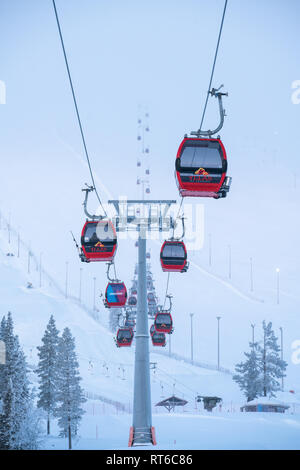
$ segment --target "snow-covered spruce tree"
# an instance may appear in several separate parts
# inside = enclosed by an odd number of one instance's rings
[[[272,329],[272,324],[270,321],[267,325],[263,320],[263,340],[258,349],[260,366],[261,368],[261,379],[262,395],[265,396],[275,397],[275,392],[280,390],[280,384],[279,380],[285,377],[285,372],[288,364],[280,358],[280,348],[278,345],[278,339],[275,335]]]
[[[1,365],[1,388],[0,392],[2,400],[2,410],[0,418],[0,437],[1,447],[7,449],[25,449],[36,448],[36,442],[32,442],[24,441],[24,427],[26,422],[28,422],[28,414],[32,404],[29,387],[29,382],[27,374],[27,367],[24,354],[20,347],[18,337],[14,335],[12,318],[11,313],[8,313],[7,319],[4,318],[1,323],[1,339],[4,341],[6,349],[6,361],[4,365]]]
[[[75,351],[75,341],[72,336],[69,328],[65,328],[59,342],[58,359],[58,393],[57,397],[59,405],[56,410],[56,415],[58,418],[58,424],[61,430],[60,435],[69,439],[69,449],[72,449],[72,436],[76,435],[80,421],[85,411],[80,407],[86,400],[83,395],[83,391],[80,385],[79,366]]]
[[[37,370],[37,374],[39,378],[39,390],[37,406],[42,409],[47,413],[47,434],[50,435],[50,418],[54,415],[57,404],[57,391],[58,369],[57,359],[59,343],[59,331],[57,330],[53,316],[51,316],[42,339],[42,346],[37,347],[38,351],[39,361]]]
[[[250,352],[245,352],[246,360],[245,362],[242,362],[236,365],[235,369],[237,373],[233,376],[233,380],[237,382],[246,397],[248,402],[256,398],[262,394],[262,387],[261,382],[260,367],[258,355],[258,343],[249,343],[250,347]]]
[[[2,392],[2,398],[1,400],[2,404],[0,416],[0,450],[8,450],[12,449],[11,444],[13,440],[13,426],[11,425],[14,406],[13,400],[14,398],[12,388],[12,383],[10,379],[7,385],[7,390]]]
[[[0,364],[0,398],[1,400],[2,392],[1,394],[2,388],[4,391],[5,384],[4,375],[5,371],[4,364]],[[3,317],[0,324],[0,339],[4,344],[5,346],[5,335],[6,321],[5,317]]]
[[[41,442],[41,437],[43,430],[41,425],[43,418],[41,414],[41,410],[38,410],[34,405],[35,394],[33,392],[28,403],[26,416],[22,424],[19,434],[20,440],[22,443],[22,449],[27,450],[39,450]]]

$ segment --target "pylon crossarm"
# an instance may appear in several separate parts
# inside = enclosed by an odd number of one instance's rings
[[[134,200],[121,199],[107,201],[114,206],[117,214],[113,219],[116,231],[155,231],[169,231],[173,224],[173,218],[167,215],[169,209],[171,205],[177,202],[174,200]]]

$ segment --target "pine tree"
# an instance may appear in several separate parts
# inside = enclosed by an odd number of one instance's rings
[[[28,415],[28,411],[30,404],[30,397],[29,382],[27,374],[27,366],[24,354],[20,347],[18,337],[14,335],[12,315],[9,311],[7,318],[2,320],[0,328],[1,338],[4,341],[6,349],[6,360],[5,364],[1,366],[1,387],[0,392],[2,400],[2,408],[0,424],[0,439],[2,448],[15,449],[22,449],[24,444],[23,439],[23,427]]]
[[[259,360],[258,355],[258,343],[250,343],[250,352],[246,352],[244,353],[247,359],[247,360],[236,365],[236,370],[237,374],[233,376],[233,380],[237,382],[241,389],[244,393],[246,397],[248,402],[256,398],[261,395],[262,389],[261,385],[260,368]]]
[[[56,410],[56,415],[58,418],[58,424],[61,429],[60,436],[68,437],[69,441],[69,449],[72,449],[72,436],[77,434],[78,427],[84,411],[80,406],[86,401],[83,395],[83,391],[80,385],[81,378],[78,370],[79,366],[75,351],[75,341],[71,334],[69,328],[65,328],[59,343],[58,364],[58,368],[59,372],[58,377],[58,399],[59,405]]]
[[[5,369],[4,364],[0,364],[0,398],[1,398],[5,389],[5,384],[4,375]],[[3,343],[5,346],[5,335],[6,321],[5,317],[3,317],[0,324],[0,339]]]
[[[13,418],[12,416],[14,408],[13,399],[14,399],[12,389],[11,379],[8,383],[7,390],[3,392],[2,399],[2,404],[0,416],[0,450],[8,450],[11,448],[11,444],[13,440],[13,428],[11,424]]]
[[[267,396],[274,397],[276,391],[280,390],[280,382],[277,380],[285,377],[285,371],[287,367],[287,363],[280,358],[280,348],[278,345],[278,339],[275,335],[272,329],[272,324],[270,321],[267,325],[263,320],[263,339],[262,344],[259,348],[259,352],[261,367],[261,384],[263,393],[263,396]]]
[[[57,382],[58,378],[57,361],[59,342],[59,331],[57,330],[53,316],[51,315],[50,319],[45,331],[42,341],[43,344],[37,348],[38,350],[39,361],[37,371],[39,378],[39,390],[37,407],[44,409],[47,414],[47,434],[50,435],[50,417],[53,416],[57,405]]]
[[[35,397],[34,393],[31,393],[30,398],[27,404],[27,412],[22,424],[19,434],[19,439],[22,444],[22,450],[37,450],[40,448],[40,444],[41,440],[40,436],[42,432],[41,422],[43,421],[43,417],[40,411],[34,405],[34,401]]]

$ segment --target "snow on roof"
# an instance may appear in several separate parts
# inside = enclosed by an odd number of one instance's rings
[[[289,405],[275,398],[262,397],[258,399],[255,399],[244,404],[243,406],[260,405],[273,405],[282,406],[288,408],[289,408]]]

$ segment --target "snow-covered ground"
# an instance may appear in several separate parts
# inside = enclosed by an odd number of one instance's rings
[[[14,246],[6,241],[7,232],[0,230],[0,299],[1,313],[12,311],[16,329],[30,365],[34,367],[37,362],[36,346],[40,344],[41,337],[51,314],[55,317],[59,329],[69,326],[75,337],[83,384],[89,398],[85,406],[86,413],[80,428],[80,434],[73,444],[76,449],[117,449],[126,448],[131,420],[133,385],[134,348],[124,350],[116,348],[111,334],[106,327],[108,313],[104,308],[100,310],[98,320],[93,318],[94,312],[79,305],[76,299],[66,299],[44,272],[40,289],[39,284],[39,273],[32,260],[29,275],[26,253],[18,257]],[[156,352],[151,348],[151,361],[155,367],[151,371],[153,422],[157,432],[158,448],[163,449],[294,449],[300,447],[300,392],[279,394],[278,398],[290,403],[290,408],[285,415],[241,413],[238,409],[245,402],[229,371],[217,372],[214,362],[208,362],[201,367],[190,364],[187,356],[182,361],[177,353],[176,359],[169,357],[168,349]],[[170,414],[161,411],[154,404],[173,394],[189,401],[185,408]],[[196,394],[219,396],[223,398],[222,408],[217,407],[211,414],[205,411],[202,404],[195,404]],[[67,444],[65,440],[57,437],[58,431],[54,421],[51,436],[43,441],[43,449],[65,449]],[[33,288],[27,288],[27,282],[32,282]],[[31,379],[36,382],[35,374],[31,372]],[[6,253],[14,253],[13,258]],[[176,351],[172,340],[172,350]]]
[[[255,414],[251,413],[225,413],[215,412],[211,414],[206,413],[192,414],[187,413],[153,414],[153,422],[156,428],[157,446],[152,450],[167,449],[240,450],[269,450],[274,449],[299,450],[300,420],[299,415],[290,416],[264,413]],[[132,418],[128,415],[113,415],[85,416],[79,433],[84,437],[79,437],[74,443],[74,449],[129,449],[126,445]],[[67,440],[51,437],[45,441],[44,446],[48,449],[67,449]],[[146,450],[150,447],[141,447]]]

